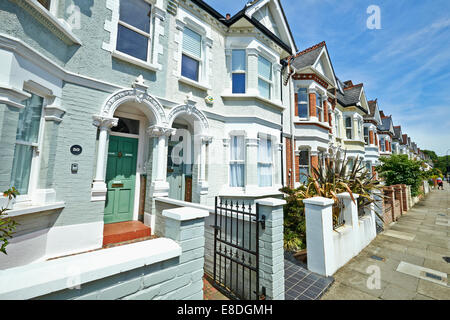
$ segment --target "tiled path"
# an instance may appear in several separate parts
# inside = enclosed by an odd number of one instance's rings
[[[285,300],[318,300],[330,286],[333,282],[333,277],[324,277],[308,271],[306,266],[288,254],[285,254]]]
[[[213,287],[211,283],[211,279],[205,275],[203,278],[203,294],[204,300],[230,300],[220,292],[214,287]]]
[[[450,300],[450,264],[447,260],[450,255],[450,186],[446,182],[444,190],[434,190],[424,199],[383,232],[365,249],[334,275],[335,282],[321,299],[342,299],[351,300],[374,299],[397,300],[427,300],[431,299],[440,300]]]

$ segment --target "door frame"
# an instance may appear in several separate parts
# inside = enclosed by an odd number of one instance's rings
[[[120,111],[116,111],[113,117],[119,117],[127,118],[135,120],[139,120],[139,135],[133,134],[120,133],[111,131],[108,133],[112,136],[117,136],[121,137],[134,138],[138,139],[137,163],[136,164],[135,186],[134,203],[133,210],[132,221],[137,221],[138,219],[139,208],[140,192],[140,181],[141,175],[147,173],[144,169],[145,160],[144,157],[145,151],[148,150],[148,143],[145,138],[146,136],[146,129],[148,125],[148,121],[146,117],[138,115],[131,113]],[[107,167],[107,163],[105,167]],[[109,142],[108,147],[109,149]]]

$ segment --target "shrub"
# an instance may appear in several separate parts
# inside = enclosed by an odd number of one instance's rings
[[[8,202],[5,208],[0,208],[0,252],[7,254],[6,247],[9,243],[8,239],[12,238],[12,234],[13,234],[17,224],[13,219],[5,217],[7,216],[6,212],[9,205],[9,202],[19,194],[17,190],[13,186],[12,188],[4,192],[3,195],[8,198]]]
[[[381,157],[380,160],[382,164],[375,169],[379,172],[380,176],[384,178],[387,186],[388,185],[405,184],[411,186],[411,196],[419,196],[419,188],[424,178],[425,173],[422,169],[422,163],[423,162],[409,159],[407,155],[393,155],[388,158],[386,157]]]

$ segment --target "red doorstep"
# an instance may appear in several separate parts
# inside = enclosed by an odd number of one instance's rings
[[[139,221],[127,221],[123,222],[108,224],[104,224],[103,241],[103,246],[110,244],[142,238],[147,237],[151,235],[151,229]]]

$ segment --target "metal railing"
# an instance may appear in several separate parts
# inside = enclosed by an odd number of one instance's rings
[[[333,217],[333,230],[335,230],[340,227],[344,225],[345,225],[344,214],[344,210],[345,206],[343,200],[344,199],[338,199],[332,207]]]

